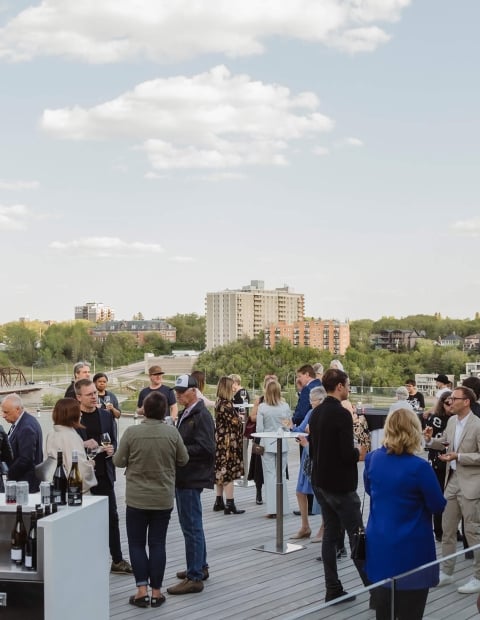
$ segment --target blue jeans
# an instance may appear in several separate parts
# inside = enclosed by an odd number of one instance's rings
[[[203,527],[202,515],[201,494],[203,489],[197,488],[192,489],[176,488],[176,501],[180,525],[184,536],[186,553],[187,575],[188,579],[198,581],[203,580],[203,568],[207,567],[206,549],[206,545]]]
[[[130,558],[137,586],[149,585],[155,589],[160,589],[162,585],[166,562],[166,535],[172,509],[162,510],[149,510],[139,509],[127,506],[126,511],[126,525]],[[146,550],[147,538],[148,531],[148,556]]]
[[[344,493],[333,493],[315,486],[313,489],[322,511],[324,526],[324,532],[322,544],[322,551],[326,588],[326,597],[327,601],[343,592],[343,587],[338,577],[336,556],[337,544],[343,527],[348,533],[351,547],[353,534],[358,527],[363,525],[360,499],[355,491]],[[353,560],[364,585],[369,585],[369,581],[365,573],[363,560]]]

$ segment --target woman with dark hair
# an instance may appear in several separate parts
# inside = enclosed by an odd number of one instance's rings
[[[437,438],[441,437],[446,427],[449,418],[452,413],[451,406],[451,401],[446,402],[451,395],[451,391],[447,390],[441,394],[433,410],[425,421],[425,426],[430,426],[433,430],[433,438]],[[435,473],[442,492],[445,487],[445,483],[446,463],[438,458],[440,454],[444,454],[447,450],[441,451],[428,449],[428,459]],[[443,533],[442,526],[442,513],[433,514],[433,522],[435,537],[438,542],[441,542]]]
[[[158,607],[166,601],[161,591],[166,561],[165,545],[168,526],[174,502],[176,466],[185,466],[189,459],[187,450],[177,429],[163,421],[169,408],[166,398],[161,392],[151,392],[143,402],[145,420],[141,424],[130,426],[124,432],[117,451],[112,458],[116,467],[126,467],[126,524],[130,558],[138,591],[128,599],[130,604],[139,607]],[[151,588],[151,599],[148,593],[148,584]]]
[[[94,375],[93,379],[92,379],[97,389],[97,394],[100,407],[111,412],[115,418],[119,418],[121,415],[121,410],[119,406],[118,400],[114,393],[106,389],[108,382],[108,377],[104,372],[99,372]]]
[[[198,398],[202,399],[206,407],[214,407],[215,402],[210,400],[204,395],[205,383],[205,373],[202,371],[196,370],[191,373],[191,377],[194,377],[197,382],[197,386],[196,391]]]
[[[238,413],[234,407],[233,400],[233,381],[230,377],[224,376],[219,379],[217,387],[217,399],[215,405],[215,437],[216,445],[215,468],[216,499],[213,510],[218,511],[224,510],[224,514],[243,514],[246,510],[238,510],[234,502],[234,480],[244,475],[243,452],[243,425]],[[224,491],[226,502],[225,504],[223,496]]]
[[[91,488],[97,485],[97,481],[94,470],[94,462],[87,461],[83,440],[77,432],[76,428],[83,428],[80,422],[81,412],[80,405],[78,401],[72,398],[62,398],[56,403],[52,412],[53,428],[46,436],[46,455],[55,459],[57,458],[57,452],[62,450],[63,456],[63,463],[68,474],[71,468],[72,462],[72,452],[76,451],[78,455],[78,461],[79,469],[83,482],[83,492],[85,493]]]
[[[421,424],[413,410],[404,408],[395,410],[389,414],[385,421],[383,447],[367,454],[365,461],[364,478],[365,490],[371,498],[370,513],[366,530],[366,556],[365,569],[369,580],[373,583],[412,571],[418,567],[435,562],[436,552],[432,529],[432,515],[443,511],[446,501],[429,464],[417,454],[422,451],[422,435]],[[429,588],[439,584],[439,568],[437,563],[422,570],[396,580],[394,598],[394,614],[391,613],[391,583],[375,589],[374,598],[377,620],[386,620],[393,617],[399,620],[422,620]]]

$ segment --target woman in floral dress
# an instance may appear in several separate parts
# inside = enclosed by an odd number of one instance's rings
[[[215,466],[216,486],[216,500],[214,506],[214,511],[224,510],[224,514],[241,514],[246,511],[236,509],[234,501],[234,480],[244,475],[243,450],[243,424],[233,404],[233,381],[230,377],[224,376],[219,379],[217,387],[217,399],[215,405],[215,416],[216,462]],[[223,493],[227,503],[224,503]]]

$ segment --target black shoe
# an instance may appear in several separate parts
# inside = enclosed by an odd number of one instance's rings
[[[223,497],[217,497],[215,503],[213,507],[213,511],[221,511],[225,509],[225,505],[224,502]]]
[[[473,551],[469,550],[465,552],[465,559],[470,559],[468,560],[474,559],[474,555]]]
[[[460,531],[457,530],[457,540],[458,542],[462,542],[463,541],[463,537]]]
[[[301,516],[301,512],[298,510],[294,510],[293,513],[296,516]]]
[[[256,498],[256,504],[258,505],[262,505],[263,503],[261,489],[257,489]]]
[[[347,557],[347,553],[345,548],[341,548],[343,549],[338,549],[336,554],[336,558],[339,559]]]
[[[136,598],[135,596],[131,596],[129,599],[129,604],[142,608],[146,608],[149,607],[150,603],[150,598],[147,594],[146,596]]]
[[[435,540],[440,543],[442,542],[442,535],[440,534],[436,535],[435,536]]]
[[[376,608],[376,602],[373,594],[371,593],[370,592],[369,605],[369,609],[371,610],[375,610]]]
[[[245,510],[239,510],[237,509],[233,500],[227,500],[227,501],[226,505],[224,509],[224,513],[225,515],[232,514],[241,514],[245,513]]]
[[[344,596],[348,594],[349,593],[344,590],[341,591],[333,594],[326,593],[325,602],[329,602]],[[350,602],[356,600],[356,597],[357,596],[353,595],[341,601],[338,601],[338,604],[346,602]]]
[[[315,558],[317,559],[315,560],[319,561],[323,561],[323,560],[322,556],[319,556]]]

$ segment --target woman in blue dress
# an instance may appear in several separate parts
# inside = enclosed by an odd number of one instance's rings
[[[443,512],[446,502],[433,470],[428,461],[414,454],[421,452],[422,440],[421,426],[417,416],[412,410],[399,409],[389,414],[385,423],[383,447],[366,454],[364,476],[365,490],[371,497],[370,512],[366,532],[366,573],[372,583],[402,574],[436,560],[436,551],[432,528],[432,514]],[[429,588],[438,584],[439,576],[438,564],[395,581],[394,596],[395,618],[399,620],[420,620],[423,616]],[[391,597],[392,587],[389,585],[375,589],[376,619],[381,620],[391,619]]]
[[[311,534],[311,530],[308,518],[308,495],[313,493],[310,476],[310,463],[308,438],[303,436],[296,439],[303,447],[296,489],[296,494],[301,516],[301,529],[289,538],[294,539],[310,538]],[[311,407],[302,422],[297,426],[293,426],[289,429],[293,432],[308,432],[308,423],[313,410],[322,403],[326,395],[326,391],[322,386],[312,388],[309,395]],[[317,512],[315,513],[315,508],[316,500],[311,510],[314,514],[319,514],[319,508],[317,503]],[[316,539],[321,538],[317,535]]]

